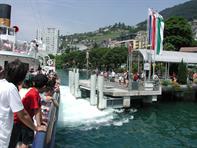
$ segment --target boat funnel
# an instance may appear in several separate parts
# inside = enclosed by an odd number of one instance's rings
[[[5,26],[10,27],[10,23],[11,11],[11,6],[7,4],[0,4],[0,25],[4,25]]]

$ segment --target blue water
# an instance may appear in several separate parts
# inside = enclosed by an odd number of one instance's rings
[[[58,122],[57,126],[56,139],[55,143],[57,148],[188,148],[197,147],[197,106],[196,102],[179,102],[157,103],[150,106],[136,109],[134,108],[126,112],[123,110],[109,110],[99,111],[96,107],[90,106],[88,101],[80,99],[76,100],[70,93],[67,86],[61,86],[61,91],[63,91],[62,95]],[[63,85],[67,85],[67,76],[64,71],[59,71],[59,74],[62,80]]]

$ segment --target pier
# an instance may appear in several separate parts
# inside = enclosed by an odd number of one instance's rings
[[[157,96],[162,94],[161,87],[159,81],[160,80],[144,81],[132,81],[130,85],[132,85],[127,87],[121,85],[120,86],[118,82],[112,82],[108,80],[104,80],[104,76],[98,76],[97,78],[96,74],[91,75],[90,79],[86,80],[79,80],[79,71],[75,69],[74,71],[69,71],[69,85],[70,91],[76,98],[81,97],[89,98],[90,104],[92,105],[96,105],[99,109],[114,108],[128,108],[132,105],[132,100],[139,99],[140,99],[145,103],[151,103],[155,101],[157,101]]]

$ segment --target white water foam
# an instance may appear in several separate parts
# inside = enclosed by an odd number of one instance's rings
[[[108,126],[112,125],[117,126],[121,126],[125,123],[128,123],[130,119],[131,121],[133,118],[132,114],[130,117],[117,119],[117,117],[116,119],[117,114],[123,114],[123,108],[122,110],[106,109],[101,111],[95,106],[91,106],[88,100],[82,99],[75,99],[75,97],[70,93],[69,88],[68,86],[61,86],[60,89],[61,94],[60,107],[59,113],[58,122],[62,124],[62,126],[75,127],[80,127],[80,129],[85,130],[89,130],[93,128],[97,129],[101,126]]]

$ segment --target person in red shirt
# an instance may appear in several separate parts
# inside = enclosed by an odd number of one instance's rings
[[[22,96],[22,102],[26,111],[27,111],[33,121],[33,117],[35,116],[36,123],[39,127],[40,126],[42,122],[41,109],[41,98],[39,94],[40,93],[44,92],[44,87],[45,89],[48,80],[47,76],[46,76],[42,74],[37,74],[37,75],[33,77],[32,82],[33,80],[33,86],[29,88],[24,96]],[[11,148],[16,146],[17,142],[22,142],[22,146],[24,147],[28,147],[28,145],[32,144],[34,137],[34,131],[29,128],[23,124],[22,123],[18,117],[17,114],[14,114],[14,126],[13,128],[9,147]]]

